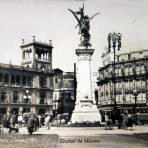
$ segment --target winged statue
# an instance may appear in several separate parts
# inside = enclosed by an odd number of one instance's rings
[[[90,37],[90,32],[89,34],[90,26],[90,20],[94,18],[96,15],[100,14],[100,12],[95,13],[95,14],[90,17],[88,15],[84,15],[84,5],[83,3],[83,7],[78,10],[80,11],[74,12],[73,10],[69,9],[68,10],[73,14],[76,19],[78,23],[75,28],[77,28],[79,25],[79,34],[81,34],[81,40],[83,37],[83,41],[87,43],[89,43]]]

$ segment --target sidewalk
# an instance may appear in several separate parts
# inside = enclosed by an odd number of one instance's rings
[[[133,130],[129,130],[119,129],[116,127],[115,127],[111,130],[105,130],[104,127],[51,127],[51,128],[49,131],[48,129],[43,127],[44,128],[41,128],[37,131],[32,134],[56,134],[60,136],[77,136],[77,135],[81,136],[85,135],[90,136],[88,135],[93,136],[103,134],[128,134],[132,135],[130,134],[143,133],[148,133],[148,125],[139,125],[137,126],[133,126]],[[27,129],[25,128],[21,128],[19,133],[22,134],[28,134]]]

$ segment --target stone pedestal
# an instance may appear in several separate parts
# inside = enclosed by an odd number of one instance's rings
[[[75,108],[72,115],[71,120],[72,123],[93,122],[100,121],[101,123],[101,116],[94,101],[92,93],[91,70],[91,56],[93,55],[94,51],[94,49],[89,49],[83,48],[85,49],[76,49],[76,55],[78,56],[77,71],[77,94],[76,99]]]

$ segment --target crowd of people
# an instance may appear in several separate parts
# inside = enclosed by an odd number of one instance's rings
[[[6,115],[1,115],[0,118],[0,133],[2,128],[8,128],[10,134],[13,130],[16,134],[17,133],[19,132],[19,128],[25,127],[29,130],[27,131],[32,134],[33,132],[38,130],[39,128],[44,127],[48,129],[50,129],[52,123],[54,126],[54,123],[59,124],[66,123],[64,119],[65,118],[61,119],[58,115],[57,118],[53,119],[53,115],[49,113],[43,114],[36,114],[31,112],[29,113],[25,113],[17,115],[16,114]],[[135,124],[135,119],[134,114],[131,114],[126,112],[122,114],[121,114],[118,112],[106,112],[103,117],[104,117],[103,119],[105,123],[105,130],[111,130],[113,126],[117,126],[119,130],[120,129],[127,129],[131,128],[132,129],[134,122]],[[92,124],[93,127],[95,124]],[[83,122],[83,126],[85,125]],[[95,125],[99,126],[98,125],[98,124]],[[78,125],[80,126],[79,123]],[[88,125],[87,123],[86,126]]]
[[[119,128],[117,129],[128,129],[128,128],[132,129],[133,125],[135,122],[134,115],[129,113],[126,113],[126,112],[122,114],[115,115],[115,117],[113,117],[111,113],[107,112],[109,113],[105,113],[105,117],[104,115],[105,121],[105,130],[109,129],[111,130],[114,124],[115,125]]]
[[[16,115],[17,114],[5,115],[1,115],[0,118],[0,128],[2,131],[2,128],[7,128],[9,129],[9,133],[11,133],[13,130],[16,134],[17,133],[19,132],[19,128],[26,127],[27,129],[32,128],[32,132],[37,130],[43,126],[47,127],[49,130],[50,128],[51,123],[50,125],[52,119],[52,115],[50,114],[42,114],[42,115],[40,114],[38,115],[34,113],[30,112],[31,113],[27,113]]]

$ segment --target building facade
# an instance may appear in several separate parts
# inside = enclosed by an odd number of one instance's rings
[[[99,72],[98,82],[97,80],[98,91],[97,96],[98,94],[97,101],[98,107],[100,111],[105,112],[113,110],[114,107],[117,107],[121,112],[121,113],[126,111],[127,112],[131,113],[135,112],[144,113],[148,113],[148,60],[148,50],[141,50],[139,51],[133,51],[128,53],[118,54],[116,55],[115,64],[115,65],[114,64],[113,59],[113,55],[114,54],[110,53],[103,54],[102,59],[103,63],[102,64],[103,66],[99,68],[98,72]],[[115,66],[115,75],[114,74],[114,66]]]
[[[49,44],[38,42],[34,38],[32,42],[27,43],[23,42],[21,46],[22,56],[22,62],[21,66],[18,66],[10,64],[0,64],[0,113],[3,114],[8,114],[15,113],[15,114],[28,112],[33,111],[34,113],[38,113],[42,114],[47,112],[52,111],[53,86],[53,81],[54,73],[52,69],[52,50],[53,48],[51,42]]]
[[[75,77],[73,72],[67,72],[63,73],[63,71],[59,69],[55,69],[54,71],[55,75],[54,80],[54,87],[53,104],[53,108],[54,116],[56,117],[58,115],[65,115],[69,120],[70,118],[72,113],[75,105],[75,99],[76,101],[75,94]]]

